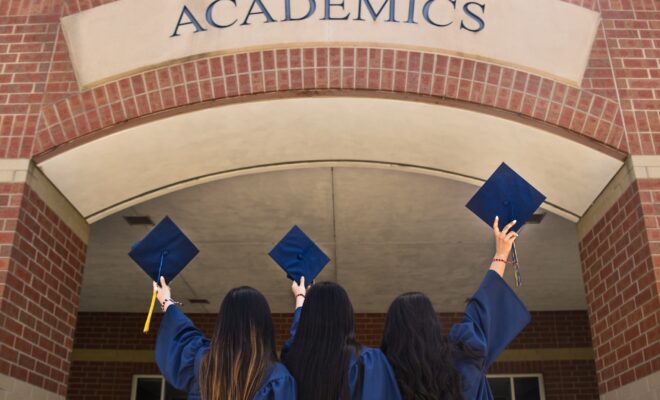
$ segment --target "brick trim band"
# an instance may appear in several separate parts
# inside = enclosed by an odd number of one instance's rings
[[[128,121],[174,109],[220,99],[251,96],[257,94],[306,90],[310,91],[331,89],[416,94],[479,104],[514,113],[569,130],[574,135],[588,138],[625,152],[627,147],[618,105],[614,100],[535,75],[483,62],[437,54],[392,49],[319,47],[270,50],[210,57],[141,73],[88,90],[43,107],[39,119],[35,153],[43,153],[88,134],[120,125]]]
[[[508,349],[503,352],[497,361],[506,362],[529,361],[548,361],[571,360],[593,360],[593,349],[588,347],[581,347],[579,348],[551,348],[529,349]],[[127,350],[105,349],[74,349],[71,358],[71,362],[116,362],[135,363],[154,362],[155,357],[153,350]]]

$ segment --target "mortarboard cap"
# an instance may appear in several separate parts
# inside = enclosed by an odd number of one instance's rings
[[[169,284],[192,259],[197,255],[199,251],[195,246],[169,217],[165,216],[141,241],[135,243],[128,254],[147,274],[154,281],[159,283],[159,275],[165,277],[165,281]]]
[[[512,231],[518,231],[540,206],[544,201],[546,197],[503,162],[465,206],[490,226],[492,226],[496,216],[499,216],[500,229],[513,220],[518,220]]]
[[[165,281],[168,285],[200,251],[194,245],[167,215],[140,241],[134,244],[128,254],[149,276],[155,282],[160,283],[160,276],[165,277]],[[145,333],[149,332],[150,323],[157,295],[156,289],[154,288],[150,305],[143,331]]]
[[[311,283],[330,260],[323,252],[299,227],[294,225],[292,228],[282,239],[269,253],[270,257],[287,273],[288,278],[300,283],[300,277],[304,276],[306,285],[312,284]]]

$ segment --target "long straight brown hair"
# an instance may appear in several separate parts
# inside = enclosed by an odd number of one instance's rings
[[[231,290],[225,297],[221,305],[209,351],[203,358],[200,365],[199,383],[202,400],[251,400],[261,387],[276,359],[274,330],[270,308],[264,296],[258,291],[250,287],[240,287]]]

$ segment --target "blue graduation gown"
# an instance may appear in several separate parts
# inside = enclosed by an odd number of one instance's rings
[[[167,310],[160,324],[156,344],[156,362],[162,374],[169,383],[176,388],[187,392],[189,400],[201,400],[198,376],[200,362],[209,349],[211,343],[176,306],[170,305]],[[274,363],[263,385],[254,397],[254,400],[295,400],[297,396],[296,382],[284,365],[280,363]]]
[[[487,369],[491,366],[500,354],[530,321],[531,317],[525,306],[503,279],[495,271],[489,270],[479,288],[471,299],[465,310],[463,321],[453,326],[450,332],[450,339],[457,343],[461,343],[472,350],[474,357],[463,355],[459,356],[456,361],[456,366],[462,377],[464,398],[471,400],[492,400],[493,398],[486,376]]]
[[[398,384],[392,368],[384,354],[380,349],[373,348],[362,346],[359,356],[363,366],[363,378],[361,400],[401,400]],[[358,361],[355,357],[350,360],[348,373],[349,379],[349,390],[355,395],[360,370]],[[283,350],[283,354],[287,352],[292,346],[295,336],[301,313],[302,307],[295,310],[291,327],[289,339],[284,343]]]

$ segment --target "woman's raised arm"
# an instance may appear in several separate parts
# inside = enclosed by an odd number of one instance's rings
[[[170,290],[162,277],[160,288],[154,283],[159,301],[165,312],[160,324],[156,342],[156,362],[166,380],[177,389],[190,392],[197,383],[197,370],[200,359],[209,349],[210,342],[178,308],[174,304],[170,297]]]
[[[306,293],[305,279],[303,275],[300,279],[300,284],[293,280],[291,288],[294,297],[295,303],[295,310],[293,316],[292,324],[290,330],[290,336],[284,344],[282,349],[281,358],[286,354],[293,344],[303,304],[305,299]]]
[[[490,270],[497,272],[500,277],[503,277],[509,257],[513,244],[518,235],[515,231],[509,231],[516,224],[516,220],[509,222],[500,232],[499,225],[499,217],[496,216],[493,226],[493,230],[496,241],[496,251],[490,267]]]

